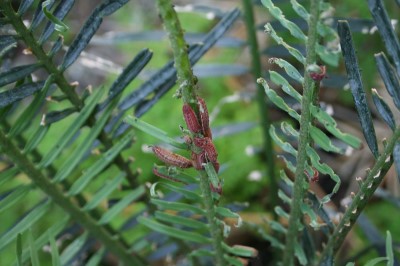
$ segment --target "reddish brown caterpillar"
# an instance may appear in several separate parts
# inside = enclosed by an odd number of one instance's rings
[[[174,166],[181,168],[189,168],[193,166],[192,161],[180,155],[174,153],[166,149],[162,148],[158,146],[153,146],[152,149],[154,153],[160,160],[169,165]]]
[[[193,133],[200,133],[202,130],[202,128],[196,115],[194,111],[190,106],[189,104],[185,103],[183,106],[182,111],[183,109],[183,115],[187,126],[189,130]]]
[[[324,66],[319,66],[320,68],[320,73],[315,72],[311,72],[310,75],[310,76],[314,81],[318,81],[318,82],[325,78],[326,76],[326,66],[322,65]]]
[[[194,138],[193,141],[196,146],[202,148],[207,158],[208,159],[212,162],[218,161],[217,160],[218,154],[215,148],[215,146],[210,138],[206,137],[204,138]]]
[[[212,135],[211,130],[209,124],[209,115],[207,107],[205,102],[203,98],[198,97],[197,99],[198,101],[199,111],[201,124],[202,128],[202,132],[204,136],[209,138],[212,139]]]
[[[319,180],[319,174],[318,170],[316,170],[313,166],[312,170],[313,168],[313,176],[311,177],[305,169],[304,172],[304,173],[308,178],[311,182],[318,182]]]

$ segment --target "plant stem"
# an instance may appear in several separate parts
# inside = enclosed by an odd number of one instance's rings
[[[307,72],[306,70],[304,74],[304,79],[302,103],[300,126],[300,131],[298,152],[295,176],[296,178],[294,183],[293,198],[291,202],[291,209],[287,234],[286,235],[286,242],[283,261],[283,265],[290,266],[294,264],[295,245],[298,240],[299,224],[302,224],[301,220],[302,214],[300,206],[305,194],[305,183],[307,182],[305,177],[304,170],[308,160],[306,149],[310,142],[309,129],[312,118],[309,106],[312,104],[315,87],[315,84]],[[307,69],[307,65],[315,64],[316,59],[317,25],[319,17],[319,10],[320,0],[311,0],[310,9],[310,19],[308,23],[309,28],[306,49],[307,53],[305,69]]]
[[[176,13],[172,5],[170,0],[157,0],[157,4],[163,23],[168,35],[174,55],[175,67],[177,71],[177,83],[179,87],[177,95],[181,95],[184,103],[189,103],[194,111],[198,113],[196,94],[195,89],[197,78],[193,74],[190,61],[188,55],[188,46],[185,41],[183,31]]]
[[[173,52],[175,64],[177,71],[177,81],[179,88],[178,95],[181,94],[184,103],[188,103],[197,114],[199,113],[197,102],[197,96],[195,90],[197,79],[193,74],[187,51],[188,46],[185,41],[182,29],[176,13],[172,5],[170,0],[157,0],[158,9],[163,20],[164,26],[168,34]],[[203,203],[205,207],[207,215],[207,219],[210,227],[210,233],[212,238],[215,255],[215,265],[220,266],[226,265],[223,255],[225,254],[221,243],[223,242],[221,229],[216,220],[215,209],[215,203],[212,196],[209,178],[205,170],[199,170],[200,178],[200,186],[204,200]]]
[[[261,84],[257,84],[257,97],[261,121],[260,121],[263,133],[263,144],[266,161],[266,168],[269,181],[269,205],[273,207],[277,205],[278,200],[277,193],[278,189],[275,171],[274,157],[275,157],[271,138],[269,132],[270,125],[271,125],[267,103],[268,101],[263,87]],[[258,78],[262,76],[259,48],[256,35],[255,23],[254,19],[252,1],[248,0],[242,0],[244,11],[244,15],[247,32],[247,37],[249,44],[252,60],[252,72],[254,76]]]
[[[382,154],[380,154],[373,168],[369,171],[365,180],[362,184],[359,191],[352,200],[351,204],[346,210],[340,222],[335,229],[333,233],[329,238],[328,242],[321,256],[321,262],[329,255],[334,255],[342,245],[343,241],[350,230],[374,193],[375,191],[381,183],[383,179],[393,162],[391,155],[396,144],[400,137],[400,128],[398,127],[387,143]]]
[[[61,188],[52,182],[41,173],[35,166],[6,136],[1,130],[0,132],[0,146],[2,150],[35,184],[59,206],[63,209],[77,222],[103,243],[106,248],[120,259],[126,265],[145,265],[141,258],[136,255],[129,253],[122,243],[121,243],[106,231],[103,227],[98,225],[96,220],[95,220],[87,213],[83,211],[68,198],[65,195]]]

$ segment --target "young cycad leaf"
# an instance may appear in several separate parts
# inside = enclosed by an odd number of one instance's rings
[[[75,195],[81,192],[92,180],[94,178],[106,168],[112,161],[132,140],[134,134],[130,130],[123,138],[117,142],[108,150],[95,162],[87,169],[85,171],[73,184],[70,189],[68,193],[70,195]],[[56,183],[62,180],[54,180]]]
[[[32,64],[14,67],[8,70],[1,73],[0,74],[0,87],[1,87],[7,84],[17,81],[26,77],[41,67],[41,63],[34,63],[36,64]]]
[[[72,241],[63,251],[60,257],[60,261],[61,265],[70,265],[74,262],[72,261],[71,261],[76,255],[81,250],[88,239],[88,235],[89,236],[87,232],[85,232],[77,238]]]
[[[142,131],[162,141],[163,142],[180,149],[187,149],[187,145],[184,143],[179,142],[167,136],[167,133],[135,117],[129,116],[127,116],[123,121]]]
[[[78,58],[81,53],[86,47],[91,39],[99,28],[104,16],[107,16],[111,14],[128,2],[128,0],[106,0],[95,9],[85,23],[75,39],[70,46],[68,50],[64,56],[63,62],[60,67],[62,71],[68,68]]]
[[[48,19],[50,20],[46,25],[45,29],[44,29],[42,34],[39,39],[39,44],[44,44],[42,43],[46,42],[53,32],[55,30],[59,32],[65,32],[69,30],[69,27],[64,23],[62,21],[69,12],[74,4],[76,0],[65,0],[60,2],[52,14],[47,8],[46,1],[42,3],[42,7],[43,11]]]
[[[31,23],[29,28],[32,32],[33,31],[38,27],[45,17],[45,15],[40,5],[41,3],[45,2],[45,0],[41,0],[39,4],[39,8],[37,8],[34,15]],[[49,4],[46,5],[48,9],[52,9],[53,6],[55,1],[53,0],[47,0],[47,3]]]
[[[136,77],[146,65],[152,57],[152,52],[147,49],[144,49],[138,54],[136,56],[129,65],[125,67],[123,71],[113,83],[108,92],[108,98],[104,102],[99,105],[98,110],[102,110],[126,88],[132,80],[136,78]]]
[[[394,103],[399,110],[400,110],[400,89],[399,91],[400,85],[399,76],[390,64],[384,53],[379,53],[375,55],[375,57],[376,63],[381,77],[383,81],[388,92],[392,98]]]
[[[72,7],[74,1],[69,0],[61,2],[58,6],[53,14],[48,10],[47,5],[51,4],[52,0],[47,0],[42,3],[42,8],[43,12],[47,18],[52,24],[48,23],[49,24],[46,24],[51,26],[46,26],[44,33],[39,39],[39,43],[41,44],[48,39],[54,29],[59,32],[65,32],[70,29],[69,28],[66,24],[61,21],[64,17]]]
[[[373,124],[371,114],[367,102],[365,92],[363,88],[360,71],[359,72],[358,62],[353,45],[352,39],[348,23],[345,21],[338,21],[338,31],[340,38],[340,42],[343,55],[348,76],[350,86],[353,97],[360,121],[364,136],[370,149],[375,157],[376,159],[379,155],[379,152],[376,137],[375,130]]]
[[[390,108],[380,95],[378,93],[376,89],[372,89],[372,97],[375,105],[378,111],[378,112],[382,118],[390,128],[394,131],[396,127],[396,123],[392,112]]]
[[[43,81],[39,82],[34,82],[25,84],[9,90],[0,93],[0,108],[7,106],[23,99],[29,96],[42,89],[45,83],[46,82]]]
[[[388,15],[384,5],[381,0],[368,0],[368,5],[373,18],[376,25],[378,29],[378,31],[381,35],[386,47],[387,52],[389,53],[392,58],[396,68],[398,75],[400,75],[400,45],[398,37],[393,28],[390,17]]]
[[[175,228],[171,226],[168,226],[153,220],[153,219],[142,216],[138,218],[139,223],[153,230],[158,232],[169,236],[175,238],[196,243],[204,244],[208,244],[211,243],[211,239],[197,233]]]
[[[106,212],[104,214],[98,222],[100,225],[108,223],[113,219],[127,207],[132,202],[136,200],[142,196],[145,192],[145,190],[143,186],[139,186],[130,192],[128,195],[121,199]]]
[[[99,101],[104,91],[102,88],[98,88],[91,96],[87,101],[87,103],[83,109],[81,110],[80,114],[77,118],[65,132],[60,138],[59,140],[50,151],[42,160],[39,165],[41,167],[45,167],[52,163],[75,135],[88,118],[94,109],[96,105]]]
[[[112,180],[108,180],[103,186],[102,188],[97,191],[91,199],[83,208],[84,212],[85,211],[91,210],[95,208],[103,201],[107,200],[109,195],[120,186],[126,175],[124,172],[122,172]]]

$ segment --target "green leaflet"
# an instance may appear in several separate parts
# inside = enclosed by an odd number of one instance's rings
[[[279,197],[284,203],[291,204],[291,200],[292,202],[291,198],[286,195],[283,191],[279,189],[278,191],[278,195]]]
[[[80,129],[81,127],[87,120],[99,101],[104,92],[104,89],[98,87],[89,98],[84,108],[80,111],[79,115],[71,125],[69,128],[65,129],[65,132],[59,139],[51,149],[49,153],[45,155],[41,162],[39,163],[39,167],[42,168],[49,166],[57,157]]]
[[[300,120],[300,116],[296,111],[289,107],[286,103],[274,90],[270,89],[270,88],[265,80],[261,78],[260,77],[257,81],[257,83],[262,84],[264,88],[267,95],[270,100],[278,107],[289,114],[292,117],[299,121]]]
[[[295,247],[294,245],[295,251],[295,255],[299,261],[299,262],[301,265],[305,265],[307,264],[307,260],[306,256],[302,247],[298,242],[299,241],[294,240],[295,242]]]
[[[274,5],[273,4],[271,0],[261,0],[262,4],[266,7],[267,7],[271,15],[273,15],[281,24],[283,26],[290,31],[291,35],[305,42],[307,41],[307,37],[298,26],[294,23],[286,19],[285,15],[283,13],[280,8],[279,8]]]
[[[180,187],[176,186],[173,184],[165,182],[160,181],[155,183],[151,186],[151,195],[153,196],[158,194],[155,191],[155,190],[157,186],[161,186],[165,187],[171,191],[178,193],[182,195],[187,199],[193,200],[193,201],[197,202],[201,202],[202,198],[199,194],[199,193],[188,190],[183,187]]]
[[[65,227],[69,220],[69,216],[64,216],[58,221],[54,224],[48,229],[40,236],[35,239],[34,245],[37,250],[41,249],[48,241],[49,235],[54,235],[52,236],[59,234]],[[30,253],[29,248],[23,250],[21,258],[23,264],[24,263],[30,258]],[[13,263],[16,264],[16,262]]]
[[[220,181],[218,175],[215,171],[214,167],[212,163],[209,162],[204,165],[204,169],[206,170],[208,176],[211,183],[214,188],[218,188],[221,187]]]
[[[28,229],[34,224],[43,216],[46,214],[49,209],[51,205],[48,201],[37,206],[22,219],[11,228],[4,233],[0,238],[0,250],[1,250],[5,247],[15,239],[16,239],[19,233],[23,233],[24,231]]]
[[[285,42],[284,41],[275,31],[272,27],[270,23],[267,23],[265,26],[265,32],[271,36],[279,45],[281,45],[286,48],[291,55],[295,57],[298,61],[304,65],[306,64],[305,57],[301,54],[302,53]]]
[[[332,180],[336,183],[331,193],[323,198],[321,201],[323,203],[330,201],[330,196],[338,191],[339,187],[340,187],[341,181],[340,179],[328,165],[324,163],[320,164],[320,158],[316,151],[309,146],[307,148],[307,155],[309,156],[312,166],[318,171],[323,174],[326,174],[330,176]]]
[[[325,111],[313,105],[310,108],[312,114],[326,129],[329,132],[337,138],[341,140],[352,147],[358,149],[360,148],[362,144],[361,140],[356,137],[346,133],[342,133],[337,127],[337,124],[335,120]]]
[[[172,202],[156,199],[152,198],[150,202],[156,205],[160,208],[167,210],[180,211],[190,211],[194,213],[194,214],[198,214],[203,216],[206,214],[204,210],[198,207],[191,204],[176,202]]]
[[[269,226],[274,230],[283,234],[286,234],[287,230],[285,227],[278,222],[274,221],[270,220],[272,221],[267,221],[269,222]]]
[[[103,245],[95,254],[94,254],[86,264],[86,266],[95,266],[100,265],[100,263],[104,255],[106,250],[105,249]]]
[[[75,151],[71,153],[71,154],[64,162],[57,172],[56,177],[55,175],[54,180],[58,182],[63,180],[74,170],[75,170],[88,150],[92,147],[93,143],[101,132],[112,113],[112,112],[116,106],[118,101],[113,101],[106,109],[102,114],[90,131],[85,139],[79,147],[76,147]]]
[[[242,219],[238,213],[233,212],[227,208],[218,206],[218,207],[215,208],[216,213],[221,216],[225,218],[233,218],[237,219],[237,225],[236,223],[235,227],[240,227],[242,224]]]
[[[68,194],[72,196],[77,194],[81,192],[91,181],[94,178],[106,168],[113,160],[128,144],[132,140],[134,133],[130,131],[120,140],[114,144],[114,146],[100,156],[100,158],[88,168],[85,171],[82,176],[81,176],[74,182],[69,191]]]
[[[283,150],[296,157],[297,155],[297,151],[292,145],[287,142],[284,142],[277,134],[274,126],[272,124],[269,131],[271,136],[271,137],[279,147],[281,147]]]
[[[335,152],[341,154],[345,153],[344,152],[343,150],[333,145],[333,144],[329,137],[322,131],[319,128],[315,127],[310,123],[310,135],[314,142],[320,147],[327,152]]]
[[[61,265],[67,265],[70,260],[79,252],[80,252],[87,240],[89,235],[87,231],[77,238],[64,249],[60,257],[60,261]]]
[[[289,219],[290,218],[289,213],[288,213],[281,208],[283,207],[277,206],[274,209],[275,213],[276,213],[280,216],[286,219]]]
[[[23,153],[28,153],[32,151],[32,150],[36,148],[46,135],[47,132],[49,128],[49,126],[45,126],[39,125],[36,131],[28,141],[25,146],[23,150]]]
[[[22,198],[26,197],[29,194],[30,190],[34,187],[31,185],[20,185],[12,192],[0,200],[0,214],[8,208],[12,206]]]
[[[196,230],[208,231],[209,230],[209,226],[203,222],[196,220],[193,218],[189,218],[171,214],[164,212],[156,211],[154,216],[157,220],[171,224],[175,224],[182,225],[186,227],[192,228]]]
[[[302,96],[291,86],[287,80],[278,73],[274,71],[269,71],[270,75],[271,81],[278,85],[281,85],[283,91],[292,97],[297,100],[297,102],[301,103],[302,99]],[[300,76],[301,78],[301,83],[303,83],[303,78]],[[285,71],[291,76],[292,75],[288,73],[289,69]],[[298,75],[300,75],[299,73],[298,73],[297,71]]]
[[[180,239],[185,241],[189,241],[202,244],[207,244],[211,243],[211,239],[207,238],[200,234],[175,228],[174,227],[165,225],[154,220],[153,219],[142,216],[138,217],[138,222],[154,231],[167,235],[174,238]]]
[[[394,256],[392,244],[392,237],[390,231],[386,231],[386,254],[388,262],[387,263],[388,266],[390,265],[394,265]]]
[[[51,250],[52,262],[52,266],[61,266],[60,256],[58,250],[58,249],[55,238],[54,237],[49,235],[49,239]]]
[[[45,98],[47,94],[48,90],[54,79],[54,75],[50,75],[46,80],[46,81],[42,89],[36,95],[33,100],[27,107],[24,111],[18,118],[16,122],[13,125],[8,134],[10,138],[11,138],[19,134],[25,130],[26,128],[32,121],[37,112],[42,105]]]
[[[84,212],[95,208],[104,200],[106,200],[111,193],[120,186],[124,179],[127,173],[123,172],[122,171],[119,175],[112,180],[108,180],[100,190],[96,192],[96,193],[87,203],[83,208]]]
[[[138,118],[132,116],[128,116],[123,120],[128,124],[129,124],[138,129],[156,138],[177,148],[187,150],[188,148],[186,144],[184,143],[179,142],[169,137],[168,137],[166,132],[141,120]]]
[[[145,192],[145,190],[144,186],[140,186],[135,189],[130,191],[130,193],[123,198],[121,199],[115,204],[106,212],[105,212],[101,218],[97,223],[101,225],[105,224],[110,223],[113,218],[114,218],[120,213],[128,206],[134,201],[141,197]]]
[[[153,167],[157,169],[157,170],[160,174],[169,176],[175,179],[187,184],[196,183],[198,182],[198,178],[195,177],[185,173],[176,168],[173,168],[165,166],[160,166],[156,165]]]
[[[243,257],[253,257],[253,251],[250,250],[242,247],[236,246],[232,246],[234,247],[229,246],[225,243],[222,243],[223,248],[228,252],[233,255]]]
[[[38,256],[37,251],[34,244],[34,238],[31,227],[28,231],[28,241],[30,253],[31,259],[31,265],[34,266],[40,266],[40,264]]]
[[[318,218],[317,214],[313,211],[309,205],[303,202],[301,204],[301,209],[303,213],[304,214],[308,215],[311,221],[310,221],[309,225],[314,228],[317,229],[318,229],[323,226],[325,226],[325,224],[322,224],[318,223]]]

